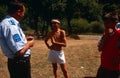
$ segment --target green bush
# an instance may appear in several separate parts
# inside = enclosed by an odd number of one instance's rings
[[[94,21],[90,23],[89,26],[89,32],[96,33],[102,33],[104,30],[103,23],[102,22]]]
[[[71,21],[72,29],[72,33],[75,34],[88,33],[97,33],[98,34],[103,33],[104,29],[103,24],[103,22],[97,21],[93,21],[89,23],[87,20],[83,19],[74,19]]]
[[[86,32],[88,29],[89,24],[87,20],[83,19],[73,19],[71,22],[72,27],[72,31],[74,34],[78,34]]]

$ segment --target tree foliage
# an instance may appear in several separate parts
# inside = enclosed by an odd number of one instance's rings
[[[72,34],[74,30],[72,28],[71,21],[74,19],[86,19],[88,22],[89,23],[96,21],[101,22],[101,17],[104,12],[108,12],[117,8],[114,7],[118,7],[120,2],[119,0],[34,0],[36,1],[32,0],[0,0],[0,19],[1,19],[7,14],[6,9],[7,11],[7,4],[12,1],[19,1],[24,3],[26,7],[27,11],[26,16],[25,14],[25,18],[22,23],[22,24],[26,25],[24,26],[28,26],[36,31],[38,31],[40,27],[42,29],[39,31],[46,32],[47,32],[48,29],[50,24],[50,20],[53,18],[59,18],[61,20],[67,20],[63,22],[66,22],[66,29],[68,33]],[[74,26],[73,22],[72,23]],[[28,27],[24,27],[26,28]]]

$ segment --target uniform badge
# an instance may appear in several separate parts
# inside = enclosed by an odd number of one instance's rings
[[[17,42],[21,41],[21,39],[19,35],[20,34],[16,34],[12,36],[14,37],[13,38],[15,42]]]
[[[9,22],[11,25],[15,25],[14,20],[10,20]]]

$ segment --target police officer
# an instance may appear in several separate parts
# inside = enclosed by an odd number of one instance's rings
[[[25,11],[25,7],[22,3],[16,2],[11,2],[9,6],[8,7],[8,15],[1,21],[0,26],[0,43],[3,54],[8,57],[8,69],[10,74],[10,78],[31,78],[30,67],[30,49],[34,44],[34,40],[28,41],[27,40],[21,28],[20,29],[20,24],[19,22],[24,15]]]

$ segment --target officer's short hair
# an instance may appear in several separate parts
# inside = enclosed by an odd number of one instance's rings
[[[19,10],[23,11],[23,5],[24,7],[23,3],[17,2],[10,2],[8,5],[8,12],[7,10],[8,14],[12,14],[18,11]]]

